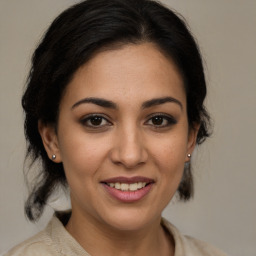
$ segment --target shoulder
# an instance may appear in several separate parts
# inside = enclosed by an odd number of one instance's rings
[[[47,256],[54,255],[58,255],[57,251],[53,247],[51,239],[47,235],[45,231],[43,231],[16,246],[12,249],[6,254],[3,256],[39,256],[43,255]]]
[[[170,232],[174,239],[175,245],[175,256],[187,255],[192,256],[226,256],[228,255],[224,253],[218,249],[211,245],[207,243],[191,237],[189,236],[182,235],[178,229],[165,219],[162,219],[162,225]]]
[[[185,236],[183,237],[184,241],[184,245],[186,246],[186,250],[190,251],[194,253],[193,255],[215,256],[226,256],[228,255],[221,251],[217,248],[211,245],[210,244],[188,236]]]
[[[56,246],[56,240],[55,242],[53,238],[53,234],[57,228],[58,230],[60,225],[59,221],[58,221],[54,216],[51,221],[50,221],[45,229],[34,236],[26,240],[12,249],[6,254],[4,256],[36,256],[42,256],[61,255],[59,252],[58,246]]]
[[[90,256],[71,235],[67,231],[64,226],[66,222],[66,214],[55,214],[45,229],[36,235],[15,247],[3,256],[62,256],[66,255],[73,256]]]

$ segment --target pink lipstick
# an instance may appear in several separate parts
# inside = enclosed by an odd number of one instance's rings
[[[122,202],[131,203],[131,202],[135,202],[142,199],[144,197],[149,193],[154,183],[154,180],[152,179],[140,176],[135,176],[137,177],[117,177],[108,179],[101,182],[109,195]]]

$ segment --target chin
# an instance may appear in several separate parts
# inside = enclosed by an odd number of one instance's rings
[[[161,214],[154,216],[150,214],[143,211],[141,211],[137,209],[130,209],[126,210],[122,209],[113,214],[105,215],[103,217],[103,222],[114,229],[122,231],[134,231],[143,229],[153,222],[156,221],[161,218]]]

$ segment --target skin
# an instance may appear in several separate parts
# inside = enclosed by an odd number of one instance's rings
[[[56,135],[54,127],[39,122],[39,130],[46,150],[49,156],[56,155],[55,162],[63,162],[64,167],[71,194],[72,214],[66,228],[87,251],[93,255],[174,255],[174,243],[172,237],[165,233],[160,223],[162,212],[176,192],[182,176],[185,162],[189,161],[187,154],[192,154],[196,141],[197,129],[189,129],[186,108],[186,96],[182,78],[173,62],[162,54],[153,43],[145,43],[137,45],[126,45],[118,49],[100,52],[76,72],[73,79],[67,87],[60,104],[59,120]],[[119,176],[129,177],[142,176],[155,180],[148,194],[139,201],[128,203],[121,202],[109,195],[100,181]],[[115,103],[115,108],[103,107],[91,102],[82,101],[90,97],[103,99]],[[170,97],[175,101],[145,107],[145,102],[155,99]],[[89,116],[94,113],[103,118],[95,120]],[[152,116],[158,116],[158,120]]]

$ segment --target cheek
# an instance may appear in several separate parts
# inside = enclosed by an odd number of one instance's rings
[[[157,158],[158,160],[157,164],[160,171],[159,174],[159,179],[158,181],[160,186],[159,190],[161,195],[162,200],[161,205],[162,205],[161,209],[165,208],[171,200],[175,194],[178,188],[182,178],[184,170],[184,157],[185,151],[182,146],[179,148],[175,144],[166,147],[164,151],[163,149],[159,149]]]
[[[158,141],[151,143],[155,146],[152,149],[152,153],[157,164],[163,166],[163,169],[169,169],[171,168],[174,172],[177,166],[177,170],[181,166],[185,167],[184,166],[185,159],[187,148],[186,132],[185,134],[184,132],[183,136],[168,136],[164,138],[157,142]]]
[[[154,155],[153,160],[154,158],[154,163],[159,171],[159,175],[158,178],[161,185],[161,190],[167,202],[172,198],[178,187],[182,177],[184,169],[185,160],[187,143],[186,138],[186,133],[184,133],[183,136],[171,136],[160,142],[162,143],[153,143],[157,146],[154,147]]]
[[[84,177],[89,178],[94,178],[100,165],[103,163],[106,156],[107,148],[107,143],[101,140],[100,141],[96,140],[92,134],[92,136],[79,133],[74,133],[68,137],[68,132],[66,137],[62,136],[62,140],[59,143],[60,148],[60,152],[63,162],[64,169],[68,180],[71,179],[75,179],[80,180]]]
[[[184,168],[185,150],[182,148],[178,148],[174,146],[176,145],[173,145],[165,147],[165,151],[163,148],[159,148],[157,152],[156,160],[156,165],[158,165],[159,169],[160,170],[162,179],[171,179],[172,182],[180,179],[183,173]],[[170,180],[167,181],[170,182]]]

